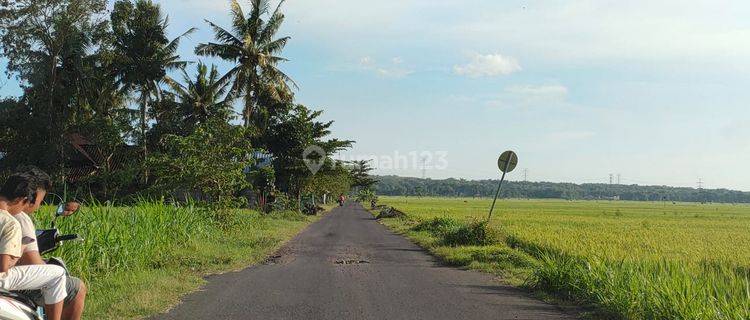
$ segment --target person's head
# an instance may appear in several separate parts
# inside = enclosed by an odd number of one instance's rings
[[[23,173],[17,173],[10,176],[0,188],[0,198],[6,202],[7,209],[11,214],[15,214],[21,212],[27,208],[29,204],[34,202],[35,196],[35,184],[33,176]]]
[[[28,214],[34,213],[41,205],[47,194],[52,189],[52,183],[49,175],[40,169],[34,166],[24,166],[18,168],[17,173],[27,174],[33,178],[34,198],[23,211]]]

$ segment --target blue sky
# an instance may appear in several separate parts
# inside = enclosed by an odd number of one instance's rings
[[[377,1],[289,0],[283,6],[288,19],[280,34],[293,37],[284,54],[290,61],[280,66],[301,86],[296,95],[299,102],[325,111],[325,118],[335,120],[334,135],[358,141],[354,149],[340,157],[388,156],[427,152],[444,154],[447,167],[426,169],[427,177],[498,178],[495,159],[505,149],[517,150],[521,163],[510,179],[522,179],[525,167],[530,181],[607,182],[609,173],[620,174],[622,183],[694,186],[700,177],[706,187],[750,190],[749,109],[750,89],[750,3],[743,1],[462,1],[423,0]],[[203,18],[228,27],[228,0],[160,0],[171,21],[170,32],[175,35],[193,26],[201,29],[183,44],[182,55],[193,60],[193,45],[211,39]],[[379,168],[376,173],[421,176],[421,165],[397,169]],[[0,90],[1,95],[17,95],[17,86],[12,80]],[[226,68],[219,60],[203,59]]]

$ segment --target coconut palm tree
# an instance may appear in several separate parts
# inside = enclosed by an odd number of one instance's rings
[[[127,0],[120,0],[115,3],[111,16],[111,21],[114,38],[113,46],[116,54],[114,65],[119,83],[123,91],[130,92],[134,91],[138,93],[140,129],[140,138],[145,159],[147,152],[147,143],[146,135],[148,123],[148,108],[153,99],[159,100],[161,96],[161,85],[165,79],[169,79],[166,72],[185,67],[187,62],[181,61],[177,51],[181,38],[195,31],[194,27],[171,41],[166,37],[166,29],[169,21],[163,17],[160,7],[149,0],[136,0],[135,4]]]
[[[232,108],[227,96],[231,84],[226,77],[220,77],[219,72],[214,64],[210,68],[200,61],[197,66],[197,73],[195,78],[191,78],[184,68],[182,74],[184,85],[170,79],[165,80],[171,89],[173,95],[177,96],[179,110],[183,124],[187,131],[191,131],[196,125],[207,122],[212,119],[216,119],[224,121],[228,121],[232,114]]]
[[[199,44],[194,51],[199,55],[217,57],[230,61],[236,64],[224,77],[232,79],[231,96],[236,97],[242,96],[244,104],[242,113],[245,126],[250,126],[253,122],[253,116],[257,109],[266,107],[261,102],[263,96],[271,97],[277,101],[290,101],[292,96],[290,85],[297,87],[292,79],[276,67],[279,63],[287,60],[279,55],[291,37],[276,38],[276,34],[284,20],[284,16],[280,11],[282,0],[273,12],[269,12],[269,0],[251,0],[251,9],[247,18],[241,6],[236,0],[231,1],[232,33],[210,21],[206,20],[214,32],[217,42]],[[263,19],[268,16],[267,22]]]

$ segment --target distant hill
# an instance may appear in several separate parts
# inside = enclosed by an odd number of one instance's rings
[[[505,181],[500,196],[514,198],[563,199],[613,199],[639,201],[717,202],[722,203],[750,203],[750,192],[746,192],[723,189],[700,189],[680,187],[606,184],[581,184],[565,183]],[[406,196],[433,196],[466,197],[478,196],[485,197],[492,197],[496,191],[498,180],[482,180],[446,179],[439,180],[392,176],[377,176],[379,181],[375,186],[377,194],[381,195]]]

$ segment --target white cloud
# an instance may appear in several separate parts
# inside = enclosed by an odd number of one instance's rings
[[[562,85],[542,85],[538,86],[530,85],[518,85],[516,86],[511,86],[504,89],[504,91],[513,94],[530,98],[546,98],[563,99],[567,96],[568,92],[568,88]]]
[[[454,73],[458,75],[467,76],[475,78],[480,77],[487,77],[503,75],[507,75],[521,70],[521,67],[515,58],[506,56],[497,53],[495,54],[488,54],[484,55],[480,54],[475,54],[469,63],[462,65],[455,65],[453,68]]]
[[[295,37],[293,43],[303,40],[314,41],[331,50],[349,52],[354,49],[373,50],[414,42],[414,35],[418,35],[419,43],[430,43],[439,49],[467,48],[471,50],[502,47],[524,57],[524,66],[540,61],[548,65],[576,66],[608,63],[618,65],[637,63],[668,65],[681,64],[692,68],[722,66],[750,68],[750,60],[746,59],[750,52],[750,29],[743,18],[750,12],[750,2],[737,0],[691,0],[687,6],[685,1],[675,0],[650,1],[646,0],[618,1],[584,0],[577,1],[551,0],[520,5],[511,1],[480,1],[468,7],[461,1],[437,0],[368,1],[362,0],[292,0],[282,5],[287,18],[281,33]],[[186,19],[196,26],[208,30],[202,22],[204,17],[228,27],[228,0],[207,1],[203,0],[157,0],[173,21]],[[240,1],[247,11],[249,7],[246,1]]]
[[[390,63],[382,64],[377,63],[374,59],[369,56],[361,57],[359,65],[362,70],[373,72],[379,76],[387,78],[403,78],[413,73],[413,70],[407,67],[403,66],[404,62],[402,58],[398,57],[395,57],[390,60]]]
[[[360,65],[364,67],[369,67],[373,65],[374,63],[373,59],[371,57],[367,56],[360,58]]]
[[[552,85],[515,85],[504,88],[502,92],[484,99],[486,105],[490,107],[499,107],[503,108],[512,107],[558,107],[571,106],[566,102],[568,94],[568,87],[557,84]]]

